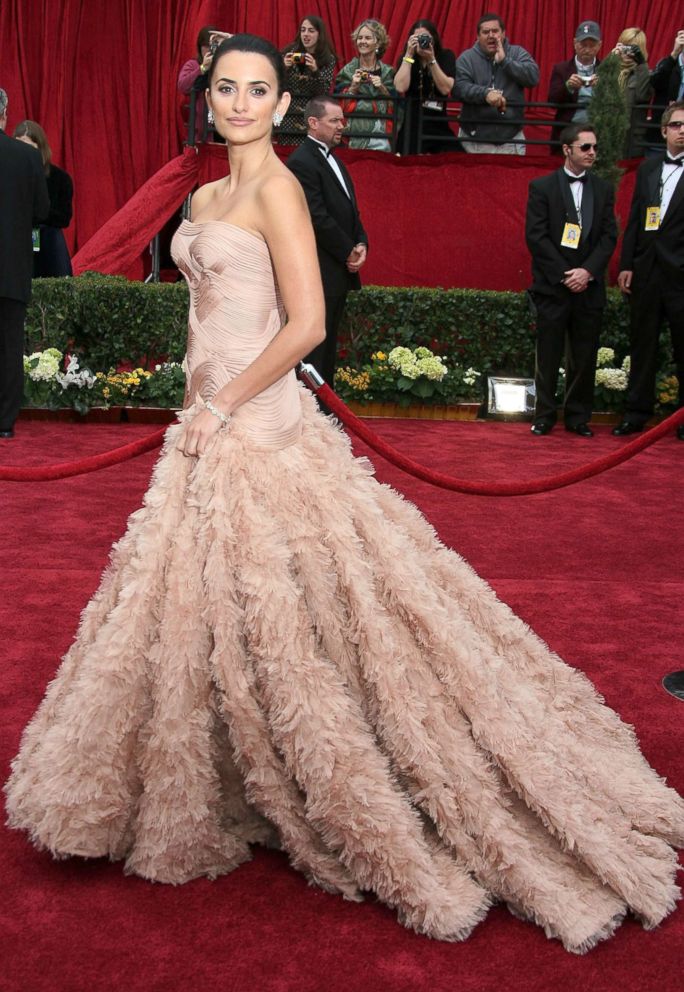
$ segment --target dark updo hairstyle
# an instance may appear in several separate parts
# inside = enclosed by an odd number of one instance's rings
[[[437,27],[431,20],[425,19],[419,19],[413,23],[408,32],[407,38],[415,33],[417,29],[422,28],[429,32],[433,39],[433,49],[435,53],[435,58],[439,57],[443,50],[440,36]],[[397,72],[401,65],[403,57],[403,52],[400,52],[397,62]]]
[[[263,56],[270,62],[276,76],[278,97],[282,96],[285,88],[285,75],[284,66],[280,52],[271,42],[259,36],[243,33],[234,35],[230,38],[223,41],[217,48],[208,71],[208,86],[210,86],[219,60],[224,55],[231,52],[238,52],[256,54]]]
[[[210,47],[210,40],[212,32],[220,30],[209,25],[205,25],[200,30],[197,37],[197,62],[201,65],[203,61],[202,50],[203,47]]]
[[[332,61],[337,63],[337,55],[328,36],[326,25],[322,18],[316,15],[305,15],[300,21],[295,39],[281,51],[284,55],[290,52],[296,52],[301,50],[301,28],[304,21],[309,21],[318,32],[318,41],[313,52],[314,57],[318,63],[327,64]]]

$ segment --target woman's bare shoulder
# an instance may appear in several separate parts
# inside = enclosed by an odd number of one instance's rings
[[[191,216],[194,220],[197,215],[208,205],[216,194],[225,183],[225,178],[220,179],[207,183],[200,187],[193,193],[191,203]]]
[[[273,209],[305,209],[306,203],[300,183],[292,172],[279,162],[270,169],[268,173],[263,179],[259,186],[258,194],[261,205],[269,211]]]

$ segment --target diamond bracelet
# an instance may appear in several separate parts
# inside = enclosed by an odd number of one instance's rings
[[[210,401],[205,401],[206,408],[209,412],[220,420],[223,426],[227,426],[231,417],[227,415],[221,411]]]

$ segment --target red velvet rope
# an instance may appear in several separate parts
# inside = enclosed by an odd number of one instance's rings
[[[351,412],[343,401],[325,383],[315,390],[321,400],[352,431],[389,462],[413,476],[441,488],[466,494],[481,496],[518,496],[535,494],[565,487],[597,475],[630,459],[684,422],[684,407],[652,429],[621,446],[614,452],[567,472],[519,483],[499,483],[477,482],[456,478],[427,468],[402,453],[379,437],[369,426]],[[45,467],[28,467],[0,466],[0,481],[17,481],[22,482],[49,481],[88,473],[118,464],[160,446],[167,430],[165,426],[147,437],[98,455]]]
[[[470,495],[485,496],[518,496],[535,494],[565,487],[599,474],[630,459],[684,422],[684,408],[679,410],[655,427],[637,436],[630,442],[621,446],[614,452],[567,472],[519,483],[500,483],[476,482],[457,478],[428,469],[402,453],[379,437],[370,427],[355,415],[325,382],[316,391],[318,398],[352,431],[385,459],[409,474],[438,487]]]
[[[0,466],[0,481],[26,482],[51,481],[92,472],[115,465],[143,454],[160,446],[163,441],[167,428],[166,426],[146,437],[103,453],[74,461],[59,463],[45,467],[30,467]]]

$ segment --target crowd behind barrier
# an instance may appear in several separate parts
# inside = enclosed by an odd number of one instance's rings
[[[585,21],[578,26],[573,40],[575,57],[552,67],[546,101],[526,99],[524,91],[544,82],[532,55],[506,38],[504,22],[495,14],[484,14],[477,25],[477,42],[458,56],[443,46],[435,23],[424,19],[413,22],[404,51],[394,67],[382,61],[390,40],[382,23],[371,18],[362,21],[351,34],[358,54],[341,69],[324,21],[318,16],[303,17],[294,40],[282,49],[287,86],[292,92],[292,104],[274,139],[281,146],[299,145],[306,132],[301,110],[311,95],[331,94],[341,103],[347,117],[349,146],[404,155],[443,151],[484,151],[524,154],[548,149],[553,154],[561,154],[559,134],[563,122],[587,120],[600,61],[601,31],[597,22]],[[677,31],[673,52],[649,69],[645,34],[639,27],[622,30],[611,53],[619,65],[618,96],[629,119],[623,157],[640,157],[661,151],[660,114],[684,91],[684,31]],[[180,91],[189,95],[187,144],[220,139],[209,119],[203,93],[213,48],[226,34],[205,25],[198,34],[198,56],[183,65],[178,82]],[[486,103],[481,103],[480,85],[490,71]],[[534,127],[533,137],[525,134],[524,127]],[[584,74],[566,79],[564,73]]]
[[[548,130],[548,136],[532,138],[525,135],[519,142],[532,153],[560,150],[560,141],[552,136],[555,126],[555,121],[551,114],[563,105],[546,101],[525,101],[519,117],[511,118],[506,122],[525,127]],[[395,123],[400,107],[405,121],[417,118],[418,154],[423,154],[423,143],[426,137],[425,128],[426,119],[423,113],[420,100],[393,96],[382,98],[396,109],[386,113],[354,112],[354,120],[381,120]],[[643,136],[635,145],[635,158],[663,151],[660,136],[660,118],[668,104],[634,104],[631,111],[635,120],[642,115],[648,115]],[[195,103],[191,102],[188,108],[188,125],[187,144],[193,146],[199,143],[217,139],[213,125],[208,122],[206,105],[202,105],[202,116],[198,123],[195,116]],[[462,141],[457,134],[462,104],[450,99],[446,104],[446,117],[452,136],[444,138],[444,151],[463,152]],[[400,135],[394,127],[389,135],[392,153],[400,155],[410,154],[408,148],[409,132]],[[281,144],[288,145],[287,139],[300,133],[292,128],[281,127],[277,136]],[[343,107],[354,98],[344,94],[335,94],[335,98]],[[479,138],[479,143],[497,145],[496,139]]]

